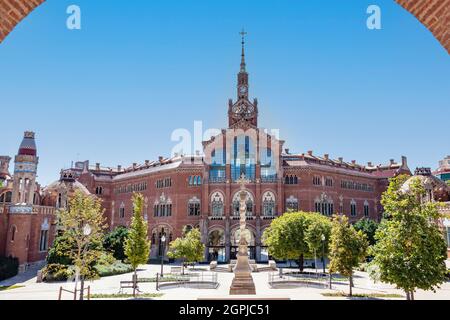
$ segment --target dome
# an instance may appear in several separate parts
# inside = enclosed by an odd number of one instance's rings
[[[404,193],[408,193],[410,191],[411,185],[417,178],[420,181],[422,186],[428,191],[432,191],[435,201],[450,201],[450,187],[443,181],[436,177],[432,175],[416,175],[409,178],[401,187],[400,191]]]
[[[25,155],[36,156],[37,154],[37,150],[35,142],[35,133],[33,132],[28,132],[28,131],[24,133],[24,137],[19,148],[19,150],[18,154],[21,155]]]

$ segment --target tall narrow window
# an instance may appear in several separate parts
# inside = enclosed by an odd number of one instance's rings
[[[286,202],[286,211],[289,212],[298,212],[298,199],[293,196],[292,196],[288,198]]]
[[[119,218],[123,219],[125,216],[125,207],[124,203],[122,203],[119,209]]]
[[[367,201],[365,201],[364,206],[364,215],[365,217],[369,217],[370,213],[370,209],[369,204]]]
[[[44,252],[42,251],[47,251],[48,247],[48,230],[41,230],[40,234],[40,238],[39,251]]]
[[[191,216],[199,216],[200,214],[200,201],[198,198],[194,197],[195,198],[190,199],[188,203],[188,215]]]
[[[15,239],[15,235],[17,231],[17,230],[16,226],[12,226],[11,231],[11,241],[14,241]]]
[[[357,214],[357,210],[356,203],[353,199],[351,202],[350,208],[350,212],[351,216],[356,216]]]
[[[217,217],[222,216],[223,216],[224,206],[223,196],[221,193],[217,192],[212,196],[211,203],[211,207],[212,215]]]
[[[275,197],[273,193],[271,192],[266,192],[263,196],[263,216],[267,217],[271,217],[275,216]]]

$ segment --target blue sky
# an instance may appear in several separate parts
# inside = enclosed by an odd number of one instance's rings
[[[407,155],[411,169],[420,166],[436,167],[439,160],[449,153],[448,127],[450,116],[450,61],[447,53],[429,31],[412,16],[391,0],[370,1],[358,0],[331,1],[309,0],[246,1],[230,0],[166,0],[150,1],[48,0],[15,28],[0,46],[0,109],[2,128],[0,154],[14,156],[25,130],[36,130],[40,158],[39,181],[46,184],[58,178],[60,169],[69,166],[72,160],[88,160],[110,166],[123,165],[169,155],[175,143],[170,140],[173,129],[185,128],[193,132],[194,120],[202,120],[204,129],[227,127],[227,98],[235,98],[236,74],[239,70],[240,54],[239,30],[244,26],[247,30],[247,68],[250,74],[250,95],[259,99],[260,127],[280,128],[280,135],[292,152],[302,153],[311,150],[318,154],[328,153],[335,158],[342,156],[349,161],[381,163]],[[82,30],[66,29],[66,8],[72,4],[80,5],[82,15]],[[368,30],[366,9],[371,4],[379,5],[382,13],[382,30]]]

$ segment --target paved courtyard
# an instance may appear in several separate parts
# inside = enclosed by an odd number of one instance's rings
[[[10,279],[0,282],[0,286],[18,285],[23,287],[10,290],[0,291],[0,300],[57,300],[60,286],[73,291],[74,283],[36,283],[36,269]],[[301,286],[279,289],[274,289],[269,286],[268,282],[269,272],[253,273],[254,282],[256,286],[257,298],[288,298],[294,300],[311,300],[344,299],[348,298],[341,298],[325,297],[321,293],[342,291],[349,292],[347,283],[333,284],[333,290],[321,288]],[[224,298],[232,298],[227,294],[233,278],[233,273],[218,272],[219,287],[215,289],[181,288],[165,288],[158,292],[164,296],[154,299],[173,300],[193,300],[209,298],[217,299]],[[365,272],[356,272],[354,293],[367,293],[400,294],[404,296],[403,292],[387,284],[373,283]],[[86,286],[90,286],[92,294],[114,294],[119,292],[120,281],[131,281],[131,274],[123,274],[86,282]],[[446,282],[436,293],[419,290],[416,294],[416,300],[450,300],[450,282]],[[140,278],[152,278],[161,270],[159,265],[146,265],[141,267],[138,273]],[[144,283],[140,285],[140,290],[146,293],[158,293],[155,283]],[[74,297],[69,293],[63,293],[62,299],[70,300]],[[170,271],[171,266],[165,266],[165,273]],[[207,266],[202,266],[206,272],[209,272]],[[131,289],[125,289],[125,293],[131,293]]]

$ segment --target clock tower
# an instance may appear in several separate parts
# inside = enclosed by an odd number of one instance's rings
[[[258,112],[256,99],[255,98],[252,104],[249,99],[249,89],[248,74],[246,70],[245,53],[245,37],[246,33],[243,29],[240,33],[242,37],[242,49],[240,69],[238,74],[237,89],[237,100],[234,104],[231,98],[229,101],[229,111],[228,109],[229,125],[230,128],[238,128],[257,127],[257,118]]]

